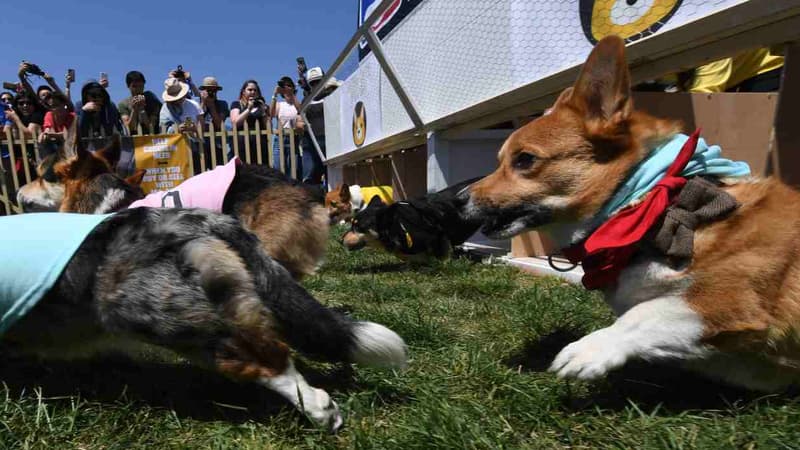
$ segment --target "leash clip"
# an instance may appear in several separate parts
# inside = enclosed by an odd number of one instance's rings
[[[575,269],[578,265],[578,263],[574,263],[571,267],[559,267],[554,264],[554,262],[553,255],[548,255],[548,256],[547,260],[550,267],[558,272],[569,272]]]

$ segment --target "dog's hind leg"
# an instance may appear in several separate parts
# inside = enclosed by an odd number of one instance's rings
[[[162,257],[154,263],[134,268],[124,255],[114,255],[104,268],[99,280],[99,314],[105,330],[113,335],[127,335],[183,354],[199,364],[210,367],[231,378],[258,383],[281,394],[316,423],[334,430],[343,423],[337,407],[325,391],[311,387],[295,369],[290,357],[290,348],[285,342],[277,322],[256,291],[251,274],[237,253],[223,241],[213,237],[205,237],[192,240],[183,245],[172,258]]]
[[[286,345],[280,342],[267,340],[260,342],[256,339],[238,339],[234,338],[223,343],[215,354],[216,369],[227,376],[238,380],[255,382],[272,390],[284,397],[311,420],[320,426],[336,432],[341,426],[343,421],[337,405],[324,390],[312,387],[295,368]]]
[[[186,246],[184,256],[199,272],[201,283],[213,302],[223,302],[223,315],[231,330],[232,336],[218,342],[214,356],[214,364],[217,370],[233,378],[256,382],[280,394],[314,422],[333,431],[337,430],[342,424],[342,419],[336,404],[324,390],[311,387],[295,368],[289,354],[290,348],[276,331],[278,327],[274,318],[257,294],[253,281],[242,260],[225,242],[212,238],[196,240]]]

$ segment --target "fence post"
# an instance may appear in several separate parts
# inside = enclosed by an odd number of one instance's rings
[[[250,141],[251,134],[248,122],[249,121],[245,120],[244,125],[244,133],[245,137],[244,141],[245,153],[245,159],[246,163],[251,164]]]
[[[294,129],[289,129],[289,146],[291,174],[291,177],[296,180],[297,178],[297,167],[296,154],[297,156],[296,148],[295,133]]]
[[[241,161],[241,157],[239,153],[239,138],[238,128],[234,123],[233,130],[233,142],[234,156],[238,157]]]
[[[287,174],[286,173],[284,153],[283,127],[278,124],[278,156],[280,170],[283,174]]]
[[[203,129],[202,122],[198,121],[196,125],[196,129],[198,138],[198,143],[200,163],[200,171],[203,172],[206,170],[206,164],[204,143],[203,134]]]
[[[229,160],[228,154],[230,147],[228,143],[226,126],[225,126],[224,121],[221,125],[221,131],[220,129],[221,138],[222,154],[224,163],[227,164]]]
[[[262,136],[261,131],[260,120],[257,120],[256,123],[256,160],[258,165],[262,165],[262,151],[261,138]]]
[[[25,184],[30,183],[30,171],[28,157],[27,158],[28,150],[28,142],[25,138],[24,132],[21,131],[22,138],[20,142],[22,147],[22,156]],[[33,134],[34,142],[37,140],[36,134]],[[15,190],[17,190],[22,186],[17,185]]]
[[[6,129],[6,137],[8,141],[9,149],[10,169],[12,176],[14,194],[18,191],[19,187],[19,182],[17,173],[16,168],[16,158],[15,153],[14,142],[12,134],[10,129]],[[24,132],[22,129],[18,129],[22,136],[24,141]]]
[[[274,150],[274,136],[272,126],[272,122],[271,117],[267,122],[267,141],[268,153],[267,155],[268,165],[270,168],[274,168],[275,164],[273,156]]]
[[[0,163],[0,201],[2,201],[4,208],[4,215],[10,215],[12,211],[11,208],[8,189],[8,177],[7,172],[4,167]],[[8,148],[9,152],[13,152],[13,148],[11,145],[10,141],[6,141]],[[0,142],[0,152],[2,149],[2,142]]]
[[[216,147],[215,136],[215,132],[213,120],[209,122],[208,127],[207,136],[209,136],[210,155],[211,159],[212,169],[217,167]]]

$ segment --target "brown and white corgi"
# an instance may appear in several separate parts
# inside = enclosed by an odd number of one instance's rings
[[[328,210],[331,224],[342,223],[349,222],[355,214],[365,209],[373,199],[377,198],[383,203],[388,205],[394,203],[392,187],[383,185],[379,186],[370,186],[350,185],[344,184],[337,188],[325,194],[325,206]]]
[[[728,214],[694,229],[691,257],[677,260],[641,242],[614,282],[603,288],[604,297],[618,317],[614,324],[590,334],[562,349],[550,368],[561,377],[596,379],[632,360],[671,360],[714,378],[751,389],[778,390],[796,382],[800,376],[800,207],[800,193],[774,179],[728,179],[712,176],[713,188],[735,199],[736,208]],[[679,134],[679,124],[634,110],[631,98],[629,74],[622,39],[608,36],[599,42],[588,58],[574,86],[564,91],[548,113],[513,133],[502,146],[496,171],[471,187],[468,210],[484,221],[483,231],[492,236],[510,236],[533,228],[553,233],[563,248],[582,242],[599,228],[598,214],[651,151]],[[629,202],[622,211],[633,209],[640,199]]]

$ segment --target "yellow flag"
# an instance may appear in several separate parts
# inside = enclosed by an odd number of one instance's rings
[[[191,148],[186,137],[180,134],[165,134],[161,135],[133,136],[135,165],[136,169],[146,169],[147,172],[144,177],[141,186],[145,194],[155,191],[168,190],[175,187],[186,179],[192,176],[191,153]]]

